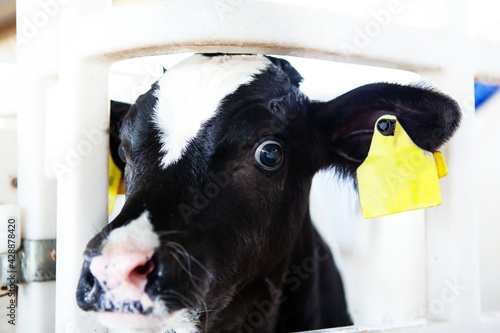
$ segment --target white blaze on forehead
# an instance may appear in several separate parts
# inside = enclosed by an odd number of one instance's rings
[[[125,226],[113,230],[108,237],[105,245],[102,250],[103,254],[108,254],[104,252],[121,250],[125,249],[143,251],[145,252],[154,250],[156,248],[160,245],[160,241],[158,235],[153,232],[153,228],[150,220],[148,211],[144,211],[139,217]]]
[[[220,103],[225,97],[234,92],[242,85],[250,83],[256,75],[265,70],[272,62],[263,56],[244,55],[208,57],[201,55],[194,55],[168,70],[158,82],[160,88],[156,91],[157,103],[153,118],[156,125],[160,132],[161,152],[165,154],[162,159],[161,166],[165,168],[179,160],[189,143],[197,134],[204,123],[215,115]]]

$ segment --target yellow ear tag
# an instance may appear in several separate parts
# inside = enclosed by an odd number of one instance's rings
[[[372,218],[407,211],[436,206],[441,203],[440,187],[438,177],[446,175],[447,171],[444,159],[439,152],[433,153],[421,149],[415,145],[394,116],[387,115],[379,118],[375,125],[374,132],[368,155],[364,162],[357,168],[358,191],[364,218]]]
[[[122,178],[121,170],[117,167],[110,155],[109,160],[109,183],[108,206],[108,214],[112,214],[117,195],[120,191],[120,187]]]

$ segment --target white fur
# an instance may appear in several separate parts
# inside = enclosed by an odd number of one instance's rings
[[[130,303],[134,301],[140,301],[144,308],[153,307],[152,313],[148,315],[142,315],[134,311],[136,313],[108,312],[102,312],[98,313],[98,318],[101,323],[109,328],[110,333],[173,333],[198,333],[197,327],[198,317],[196,313],[187,309],[183,309],[172,312],[158,299],[152,300],[146,293],[142,293],[139,298],[129,299],[126,295],[126,291],[119,288],[108,290],[109,285],[102,288],[106,291],[105,296],[108,308],[112,303],[119,308],[123,303]],[[158,235],[153,230],[148,211],[144,211],[139,217],[131,222],[127,225],[113,230],[110,234],[103,248],[103,256],[111,256],[116,252],[138,251],[143,252],[153,251],[161,244]]]
[[[109,235],[103,250],[104,253],[107,248],[116,248],[145,251],[153,250],[160,245],[160,241],[158,235],[153,232],[153,228],[149,218],[149,211],[144,211],[137,219],[122,227],[113,230]]]
[[[154,233],[149,217],[149,212],[145,211],[139,217],[123,227],[118,228],[112,231],[102,249],[102,255],[94,257],[90,265],[90,270],[99,282],[105,293],[105,297],[106,307],[110,308],[112,304],[116,307],[121,308],[124,304],[139,301],[145,309],[152,307],[154,308],[154,303],[143,289],[147,281],[135,281],[135,284],[125,283],[120,276],[142,261],[145,263],[152,257],[156,248],[161,244],[158,235]]]
[[[128,314],[117,315],[114,313],[98,313],[98,319],[103,325],[108,327],[110,333],[198,333],[198,330],[196,326],[198,323],[197,316],[187,309],[182,309],[161,317],[143,316]]]
[[[159,89],[156,93],[158,100],[154,114],[154,121],[160,132],[160,139],[162,146],[161,151],[164,155],[161,164],[162,168],[166,168],[179,160],[190,142],[196,135],[205,122],[215,115],[221,101],[227,96],[235,91],[242,85],[250,83],[256,75],[265,70],[272,63],[268,59],[262,56],[243,55],[210,57],[199,55],[194,55],[168,70],[159,81]]]

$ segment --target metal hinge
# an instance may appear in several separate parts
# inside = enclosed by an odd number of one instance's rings
[[[0,283],[6,285],[31,282],[51,281],[55,280],[56,268],[56,239],[36,240],[23,239],[21,247],[15,254],[2,254],[0,257]]]

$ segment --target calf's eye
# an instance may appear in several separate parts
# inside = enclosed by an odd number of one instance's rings
[[[118,153],[121,160],[126,163],[126,158],[124,149],[121,143],[120,144],[118,148]]]
[[[274,170],[280,167],[283,161],[283,149],[280,143],[273,140],[269,140],[260,144],[256,150],[254,156],[256,161],[259,166],[266,170]]]

